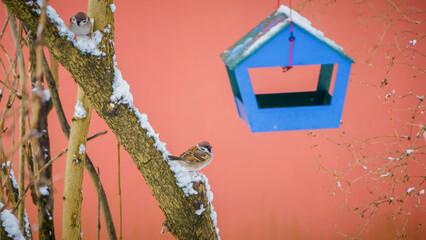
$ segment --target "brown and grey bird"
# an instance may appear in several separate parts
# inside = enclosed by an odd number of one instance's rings
[[[169,155],[169,160],[174,161],[176,161],[183,165],[184,167],[190,171],[197,171],[203,168],[209,164],[212,160],[213,155],[212,154],[212,150],[211,152],[212,146],[207,141],[203,141],[190,148],[179,156],[179,157]]]
[[[86,13],[82,12],[77,12],[74,16],[70,18],[69,28],[75,35],[80,36],[85,36],[89,34],[92,30],[92,23]]]

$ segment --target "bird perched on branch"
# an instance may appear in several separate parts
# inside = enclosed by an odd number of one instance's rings
[[[174,161],[176,161],[183,165],[184,167],[190,171],[197,171],[203,168],[209,164],[212,160],[213,155],[212,154],[212,150],[211,152],[212,146],[207,141],[203,141],[190,148],[179,156],[179,157],[169,155],[169,160]]]
[[[74,16],[70,18],[69,29],[77,36],[85,36],[89,34],[92,30],[93,26],[92,23],[86,13],[82,12],[77,12]]]

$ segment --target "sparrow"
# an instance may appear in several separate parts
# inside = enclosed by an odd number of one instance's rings
[[[211,152],[212,146],[207,141],[203,141],[190,148],[179,156],[179,157],[169,155],[169,160],[174,161],[176,161],[183,165],[184,167],[190,171],[197,171],[203,168],[209,164],[212,160],[213,155],[212,154],[212,150]]]
[[[86,13],[82,12],[77,12],[74,16],[70,18],[69,29],[77,36],[83,36],[87,35],[91,32],[93,27],[92,24],[92,23]]]

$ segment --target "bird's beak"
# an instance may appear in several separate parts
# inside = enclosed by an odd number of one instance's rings
[[[80,22],[82,21],[79,20],[75,20],[77,21],[77,25],[80,26]]]

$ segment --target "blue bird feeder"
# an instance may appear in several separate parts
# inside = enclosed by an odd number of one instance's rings
[[[293,130],[332,128],[339,128],[351,66],[354,61],[351,57],[344,53],[343,49],[333,41],[324,37],[323,33],[312,27],[310,22],[296,12],[281,4],[277,10],[230,48],[222,53],[221,57],[225,63],[239,115],[250,127],[252,132],[259,132]],[[253,68],[292,66],[298,67],[304,65],[321,65],[316,91],[274,93],[266,94],[255,94],[251,82],[248,69]],[[337,66],[333,94],[329,93],[333,70]]]

